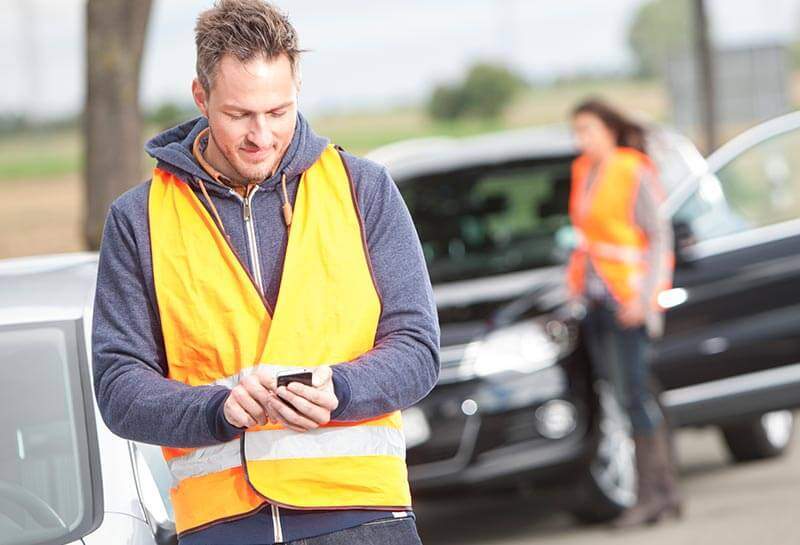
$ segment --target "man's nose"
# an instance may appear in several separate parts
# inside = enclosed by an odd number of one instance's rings
[[[267,119],[266,116],[260,115],[255,115],[251,122],[248,134],[248,138],[250,142],[256,145],[260,148],[264,148],[270,146],[272,141],[272,132]]]

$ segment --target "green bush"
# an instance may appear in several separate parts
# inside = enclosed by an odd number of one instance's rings
[[[165,130],[177,125],[197,115],[197,114],[191,107],[187,107],[171,102],[165,102],[150,112],[145,116],[148,123],[155,125],[161,130]]]
[[[465,117],[474,117],[484,119],[496,119],[511,102],[515,96],[525,85],[521,78],[505,66],[486,63],[479,63],[471,67],[463,82],[457,85],[443,85],[435,88],[428,103],[428,111],[433,119],[448,121]]]
[[[463,115],[464,109],[463,93],[459,87],[448,85],[443,85],[435,88],[429,101],[428,110],[432,118],[439,120],[453,120]]]

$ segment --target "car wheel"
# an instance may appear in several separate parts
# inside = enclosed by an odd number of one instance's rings
[[[578,500],[570,510],[582,523],[598,523],[610,521],[636,502],[636,476],[635,453],[631,426],[627,414],[620,405],[610,385],[605,382],[599,382],[595,385],[599,415],[597,419],[597,445],[594,457],[580,486]]]
[[[723,426],[721,430],[730,452],[735,462],[742,462],[776,457],[784,453],[790,444],[794,428],[794,414],[790,411],[785,410],[766,413],[758,417],[739,423]]]

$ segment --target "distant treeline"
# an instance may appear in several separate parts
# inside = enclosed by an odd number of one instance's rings
[[[80,129],[82,118],[80,114],[43,120],[31,118],[23,114],[0,113],[0,138],[28,134],[33,135],[46,132],[63,131],[75,131]],[[166,102],[154,108],[149,109],[144,112],[144,119],[147,125],[154,126],[164,130],[199,114],[193,105],[180,105],[170,102]]]

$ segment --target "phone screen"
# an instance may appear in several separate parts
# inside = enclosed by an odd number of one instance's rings
[[[278,375],[277,380],[277,387],[286,386],[293,382],[299,382],[303,384],[308,386],[312,386],[312,372],[301,372],[299,373],[288,374],[282,375]]]

